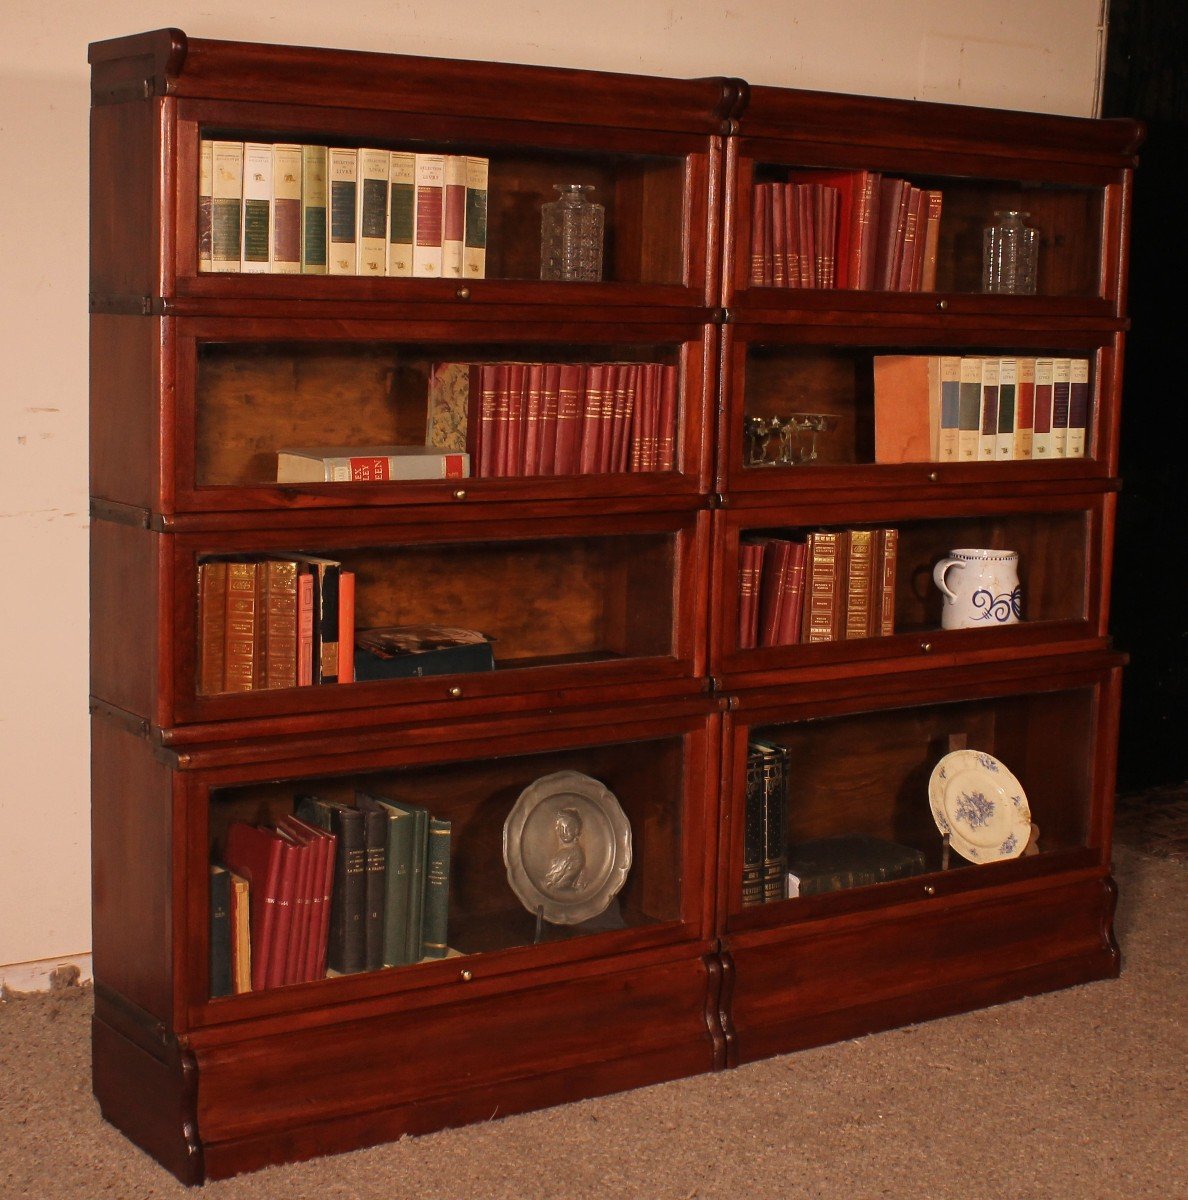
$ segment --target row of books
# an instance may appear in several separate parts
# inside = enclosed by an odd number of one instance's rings
[[[653,362],[571,363],[503,361],[446,363],[438,366],[431,381],[428,436],[448,440],[449,434],[438,429],[441,408],[453,397],[459,407],[465,398],[471,464],[477,477],[535,476],[670,471],[676,466],[677,369],[672,365]]]
[[[784,899],[786,895],[787,849],[787,819],[790,754],[786,747],[766,740],[754,739],[748,743],[746,766],[743,850],[742,905],[748,907]]]
[[[198,267],[203,272],[352,275],[482,279],[486,272],[488,161],[487,157],[365,148],[341,148],[307,144],[201,140],[199,162]]]
[[[887,636],[894,632],[894,599],[899,531],[893,527],[809,531],[802,538],[752,537],[740,543],[739,596],[739,649]]]
[[[205,695],[252,690],[351,682],[354,677],[354,573],[343,569],[339,561],[306,554],[289,553],[275,557],[258,556],[214,558],[199,563],[197,570],[198,616],[198,692]]]
[[[211,868],[211,995],[219,996],[312,981],[330,973],[349,974],[447,956],[452,822],[432,815],[425,807],[359,792],[353,804],[310,796],[297,797],[296,816],[284,816],[272,825],[234,821],[228,828],[223,862]]]
[[[996,461],[1085,457],[1089,414],[1089,359],[1081,357],[979,356],[929,356],[889,355],[874,358],[875,462],[948,461]]]
[[[849,171],[814,171],[780,182],[755,184],[752,197],[751,285],[827,289],[831,288],[914,292],[935,290],[943,194],[939,190],[918,188],[906,180],[867,170]]]

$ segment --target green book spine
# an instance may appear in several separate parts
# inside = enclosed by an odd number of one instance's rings
[[[448,949],[448,923],[452,828],[450,820],[430,816],[428,823],[428,832],[425,877],[422,958],[444,958]]]
[[[229,995],[233,990],[231,955],[230,899],[231,874],[223,866],[211,866],[210,877],[210,994],[212,998]]]
[[[384,966],[386,896],[387,890],[387,822],[381,812],[366,812],[364,818],[366,855],[365,878],[365,926],[364,937],[366,970],[379,970]]]

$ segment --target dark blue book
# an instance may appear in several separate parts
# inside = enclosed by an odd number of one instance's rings
[[[433,676],[494,670],[494,657],[491,641],[483,634],[473,630],[433,625],[383,627],[357,631],[355,647],[355,677],[357,682],[373,680]]]

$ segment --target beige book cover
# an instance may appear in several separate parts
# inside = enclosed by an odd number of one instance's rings
[[[415,198],[415,156],[412,152],[391,151],[389,164],[390,176],[388,275],[400,277],[411,277],[413,273],[413,246]]]
[[[302,147],[298,144],[279,143],[273,146],[273,215],[272,272],[280,274],[296,274],[301,272],[301,201],[302,179]]]
[[[466,278],[486,278],[487,216],[489,161],[486,157],[470,156],[466,158],[466,186],[463,270]]]
[[[201,139],[199,150],[198,229],[197,259],[199,272],[210,272],[212,268],[213,154],[213,141],[209,139]]]
[[[211,269],[216,272],[240,272],[242,252],[242,212],[244,143],[214,140],[212,144],[212,234]]]
[[[413,275],[417,277],[441,277],[443,260],[442,247],[445,155],[417,153],[415,165],[415,185]]]
[[[464,271],[464,243],[467,164],[465,156],[446,154],[443,182],[442,276],[446,278],[462,278]]]
[[[244,143],[243,205],[242,214],[243,241],[241,262],[243,273],[268,273],[271,269],[273,170],[273,149],[271,144],[257,143]]]
[[[325,274],[327,270],[328,220],[328,148],[322,145],[308,144],[302,146],[301,215],[301,272],[309,274]]]
[[[328,218],[329,240],[327,251],[327,267],[329,275],[355,275],[357,270],[356,215],[358,184],[358,151],[353,148],[330,148],[328,152]]]

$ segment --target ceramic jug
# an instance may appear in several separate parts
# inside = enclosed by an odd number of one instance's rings
[[[944,596],[941,625],[945,629],[998,626],[1019,623],[1021,612],[1021,593],[1018,575],[1018,553],[1013,551],[977,548],[952,549],[933,569],[933,580]]]

